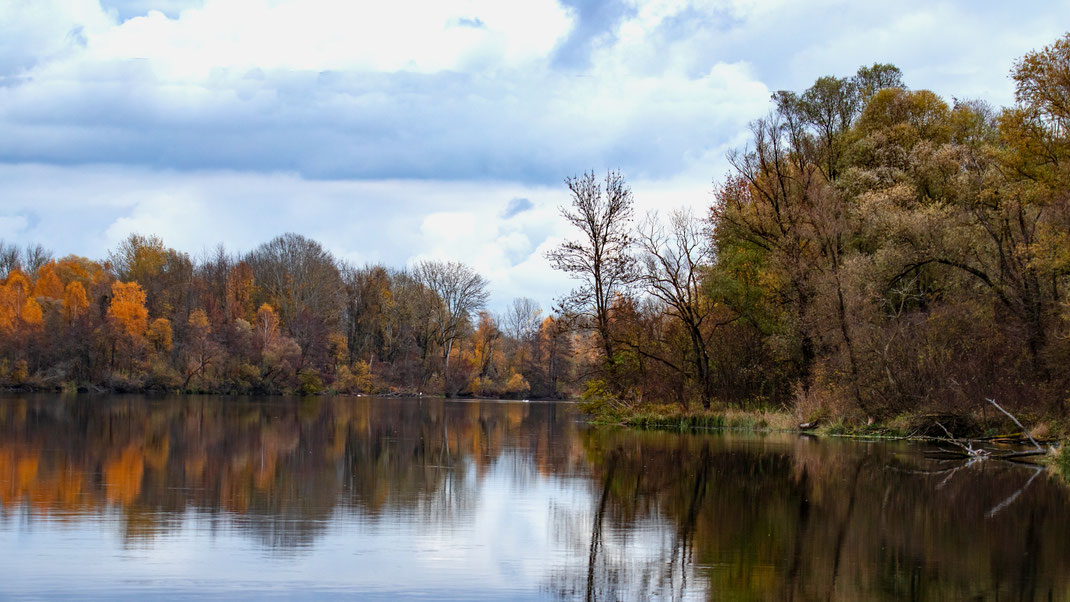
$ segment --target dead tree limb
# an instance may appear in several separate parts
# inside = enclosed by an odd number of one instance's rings
[[[1038,451],[1044,451],[1044,448],[1031,436],[1029,432],[1016,417],[996,403],[994,399],[990,398],[986,398],[986,400],[1008,417],[1020,428],[1026,436],[1034,445]]]

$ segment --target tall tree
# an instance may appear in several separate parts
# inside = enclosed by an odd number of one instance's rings
[[[587,172],[581,177],[570,177],[565,180],[571,196],[570,206],[561,208],[561,214],[581,235],[579,240],[568,241],[546,254],[554,268],[565,272],[582,283],[560,302],[563,312],[590,324],[599,336],[606,361],[612,363],[614,347],[610,331],[610,310],[615,296],[635,278],[635,262],[629,253],[632,241],[630,231],[634,210],[634,203],[631,191],[621,173],[609,170],[602,185],[593,172]]]
[[[702,281],[704,271],[713,259],[708,232],[689,210],[679,209],[670,214],[667,227],[654,212],[648,216],[639,227],[638,245],[642,254],[640,279],[648,293],[665,304],[666,312],[685,328],[690,343],[692,376],[698,383],[703,407],[708,409],[711,405],[712,385],[707,341],[708,321],[714,310],[714,303],[703,292]]]
[[[257,286],[263,297],[260,301],[271,305],[276,310],[283,325],[301,348],[302,359],[326,352],[326,338],[328,333],[336,328],[342,316],[344,301],[344,285],[334,257],[317,242],[297,234],[286,233],[262,245],[248,255],[245,260],[249,264]]]
[[[530,341],[537,335],[542,319],[542,310],[534,300],[526,297],[515,298],[508,308],[500,321],[507,335],[518,341]]]
[[[444,376],[448,377],[450,357],[454,345],[461,333],[461,326],[471,321],[471,314],[485,307],[489,295],[488,282],[471,268],[459,262],[445,262],[430,260],[418,263],[414,270],[417,279],[440,298],[441,304],[439,314],[436,318],[437,341],[442,350],[444,363]]]

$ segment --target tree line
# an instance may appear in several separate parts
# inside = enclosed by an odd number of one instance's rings
[[[770,405],[790,407],[809,417],[878,419],[923,412],[982,413],[988,397],[1041,412],[1063,414],[1070,384],[1070,51],[1070,33],[1049,46],[1024,56],[1014,65],[1015,105],[998,111],[982,101],[944,100],[929,90],[910,90],[897,67],[876,63],[849,77],[821,77],[804,92],[776,91],[771,112],[752,123],[749,144],[729,155],[731,171],[716,184],[709,215],[695,217],[683,210],[636,220],[630,191],[621,174],[610,171],[603,180],[591,173],[567,180],[573,201],[562,213],[581,235],[549,254],[556,267],[577,276],[582,284],[562,303],[562,310],[597,338],[602,365],[584,393],[596,410],[612,412],[652,401],[690,407]]]
[[[9,386],[48,388],[101,387],[113,390],[173,390],[245,393],[379,393],[557,397],[571,395],[573,337],[531,299],[517,298],[500,317],[487,312],[488,282],[467,265],[446,261],[423,261],[406,270],[376,265],[353,267],[335,258],[316,241],[289,232],[243,255],[228,253],[222,246],[198,259],[166,246],[157,236],[130,235],[100,261],[74,256],[56,259],[38,244],[23,249],[0,243],[0,380]]]

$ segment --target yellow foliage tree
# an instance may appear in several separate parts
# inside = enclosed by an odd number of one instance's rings
[[[28,298],[23,304],[21,311],[21,320],[24,325],[33,328],[40,327],[43,323],[43,311],[40,305],[32,298]]]
[[[211,332],[211,326],[210,321],[206,313],[203,309],[198,309],[191,312],[188,323],[192,331],[192,337],[200,339],[207,337]]]
[[[266,347],[277,337],[279,324],[279,320],[275,311],[270,304],[265,303],[260,306],[257,312],[256,325],[256,334],[262,346]]]
[[[524,392],[530,389],[530,385],[522,375],[518,373],[513,373],[505,384],[504,388],[505,392],[512,394],[516,394]]]
[[[128,238],[122,241],[114,252],[110,253],[109,259],[113,269],[119,277],[135,281],[147,280],[158,274],[164,267],[167,257],[167,249],[160,238],[152,235],[144,236],[137,234],[131,234]]]
[[[226,301],[231,317],[236,318],[248,318],[251,311],[252,298],[254,290],[254,282],[252,270],[246,262],[242,261],[231,270],[227,277],[226,286]]]
[[[106,275],[105,271],[100,264],[85,257],[70,255],[54,262],[54,270],[60,281],[66,284],[75,281],[80,281],[83,285],[99,283]]]
[[[146,333],[146,337],[153,345],[157,352],[170,351],[173,346],[173,335],[171,323],[167,318],[157,318],[149,325]]]
[[[349,356],[348,342],[345,335],[340,332],[333,332],[328,335],[328,346],[330,357],[333,359],[336,366],[344,365],[348,362]]]

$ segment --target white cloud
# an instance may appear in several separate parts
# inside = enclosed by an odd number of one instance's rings
[[[311,235],[347,261],[402,265],[421,257],[451,258],[473,264],[491,279],[497,296],[531,295],[545,304],[572,284],[550,269],[543,254],[568,234],[555,208],[567,200],[561,178],[591,169],[621,168],[632,185],[639,210],[685,205],[704,213],[713,181],[727,171],[723,153],[747,142],[746,122],[767,112],[769,90],[805,87],[821,74],[849,75],[862,63],[895,62],[911,86],[1009,104],[1013,91],[1006,72],[1016,56],[1055,40],[1070,15],[1066,4],[906,0],[896,6],[835,0],[801,3],[784,0],[682,0],[563,5],[551,0],[511,3],[495,1],[354,3],[319,0],[106,0],[43,0],[0,4],[0,236],[21,242],[37,240],[62,252],[100,257],[129,231],[156,232],[170,245],[195,253],[220,242],[244,251],[287,230]],[[528,198],[532,207],[509,217],[508,202]]]
[[[517,65],[549,53],[571,26],[569,13],[553,0],[535,0],[514,5],[487,0],[470,0],[452,3],[403,0],[381,3],[363,3],[320,0],[210,0],[169,15],[157,10],[124,21],[91,2],[41,1],[30,7],[12,7],[8,9],[24,29],[46,33],[45,38],[56,41],[77,27],[86,47],[77,60],[89,62],[139,60],[151,62],[158,76],[167,81],[206,80],[217,70],[351,70],[428,72],[463,69],[470,64]],[[459,26],[477,20],[480,27]]]
[[[20,234],[28,228],[29,221],[24,215],[4,215],[0,214],[0,240],[18,238]]]

